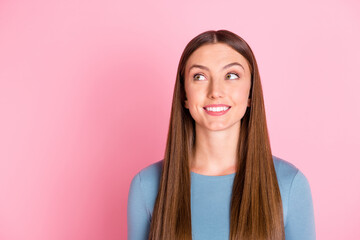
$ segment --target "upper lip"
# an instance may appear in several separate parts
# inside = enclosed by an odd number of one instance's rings
[[[212,104],[204,106],[204,108],[213,107],[231,107],[229,105],[223,104]]]

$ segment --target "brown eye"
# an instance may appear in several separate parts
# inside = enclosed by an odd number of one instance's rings
[[[194,76],[193,74],[193,79],[195,80],[199,80],[202,81],[198,78],[202,76],[203,78],[203,75],[201,74],[195,74]]]
[[[239,75],[235,73],[229,73],[226,75],[226,79],[231,79],[227,76],[231,76],[231,74],[237,76],[235,77],[239,78]]]

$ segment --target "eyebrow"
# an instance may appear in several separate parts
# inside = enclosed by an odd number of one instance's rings
[[[203,69],[209,71],[211,70],[207,67],[202,65],[195,64],[193,65],[189,68],[189,73],[191,69],[196,67],[197,68]],[[234,62],[229,64],[228,64],[223,67],[223,70],[232,66],[237,65],[241,67],[245,71],[244,67],[239,63],[238,62]]]

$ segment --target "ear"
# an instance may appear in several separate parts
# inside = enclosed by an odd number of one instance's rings
[[[251,99],[249,97],[248,101],[248,105],[246,106],[250,107],[251,105]]]

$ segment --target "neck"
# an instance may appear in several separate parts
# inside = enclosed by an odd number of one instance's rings
[[[240,131],[240,122],[228,128],[223,130],[215,131],[211,131],[207,129],[203,128],[199,125],[196,125],[196,136],[194,150],[192,156],[190,156],[190,169],[195,172],[207,175],[215,175],[228,174],[232,173],[236,171],[237,153],[237,147]]]

